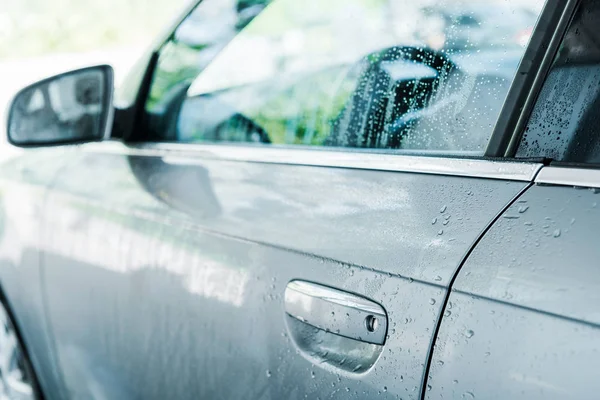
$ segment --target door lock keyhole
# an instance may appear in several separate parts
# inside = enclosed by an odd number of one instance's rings
[[[377,330],[379,323],[378,319],[374,316],[373,315],[369,315],[365,318],[365,322],[366,328],[369,332],[373,332]]]

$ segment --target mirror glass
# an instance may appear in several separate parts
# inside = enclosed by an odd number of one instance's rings
[[[112,68],[107,66],[99,66],[70,72],[46,79],[25,88],[16,95],[9,110],[8,135],[9,142],[18,146],[30,146],[60,144],[99,140],[103,139],[111,110],[112,80]]]

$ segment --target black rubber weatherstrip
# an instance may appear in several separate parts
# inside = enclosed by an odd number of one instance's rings
[[[429,350],[421,385],[421,394],[420,399],[424,400],[426,395],[429,375],[437,338],[443,321],[443,316],[452,293],[453,286],[464,265],[473,251],[488,232],[508,209],[528,190],[535,184],[530,182],[515,195],[513,199],[506,204],[500,211],[488,224],[474,242],[462,259],[454,273],[451,279],[446,292],[443,303],[437,318],[436,324],[430,344]]]

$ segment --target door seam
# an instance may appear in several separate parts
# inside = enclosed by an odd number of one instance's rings
[[[528,190],[534,185],[535,178],[541,169],[541,167],[535,174],[532,180],[517,193],[496,215],[487,225],[478,236],[460,261],[459,265],[454,272],[446,291],[443,302],[438,315],[435,328],[431,339],[427,358],[421,384],[421,392],[420,399],[425,400],[428,384],[429,375],[437,338],[443,321],[443,317],[451,295],[453,291],[453,286],[464,265],[474,250],[489,231],[509,208]]]

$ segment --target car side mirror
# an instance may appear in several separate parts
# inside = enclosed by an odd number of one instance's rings
[[[113,110],[112,98],[113,94],[113,68],[107,65],[101,65],[67,72],[38,82],[24,88],[15,95],[8,111],[7,133],[9,142],[15,146],[30,147],[99,141],[109,137],[112,126]]]

